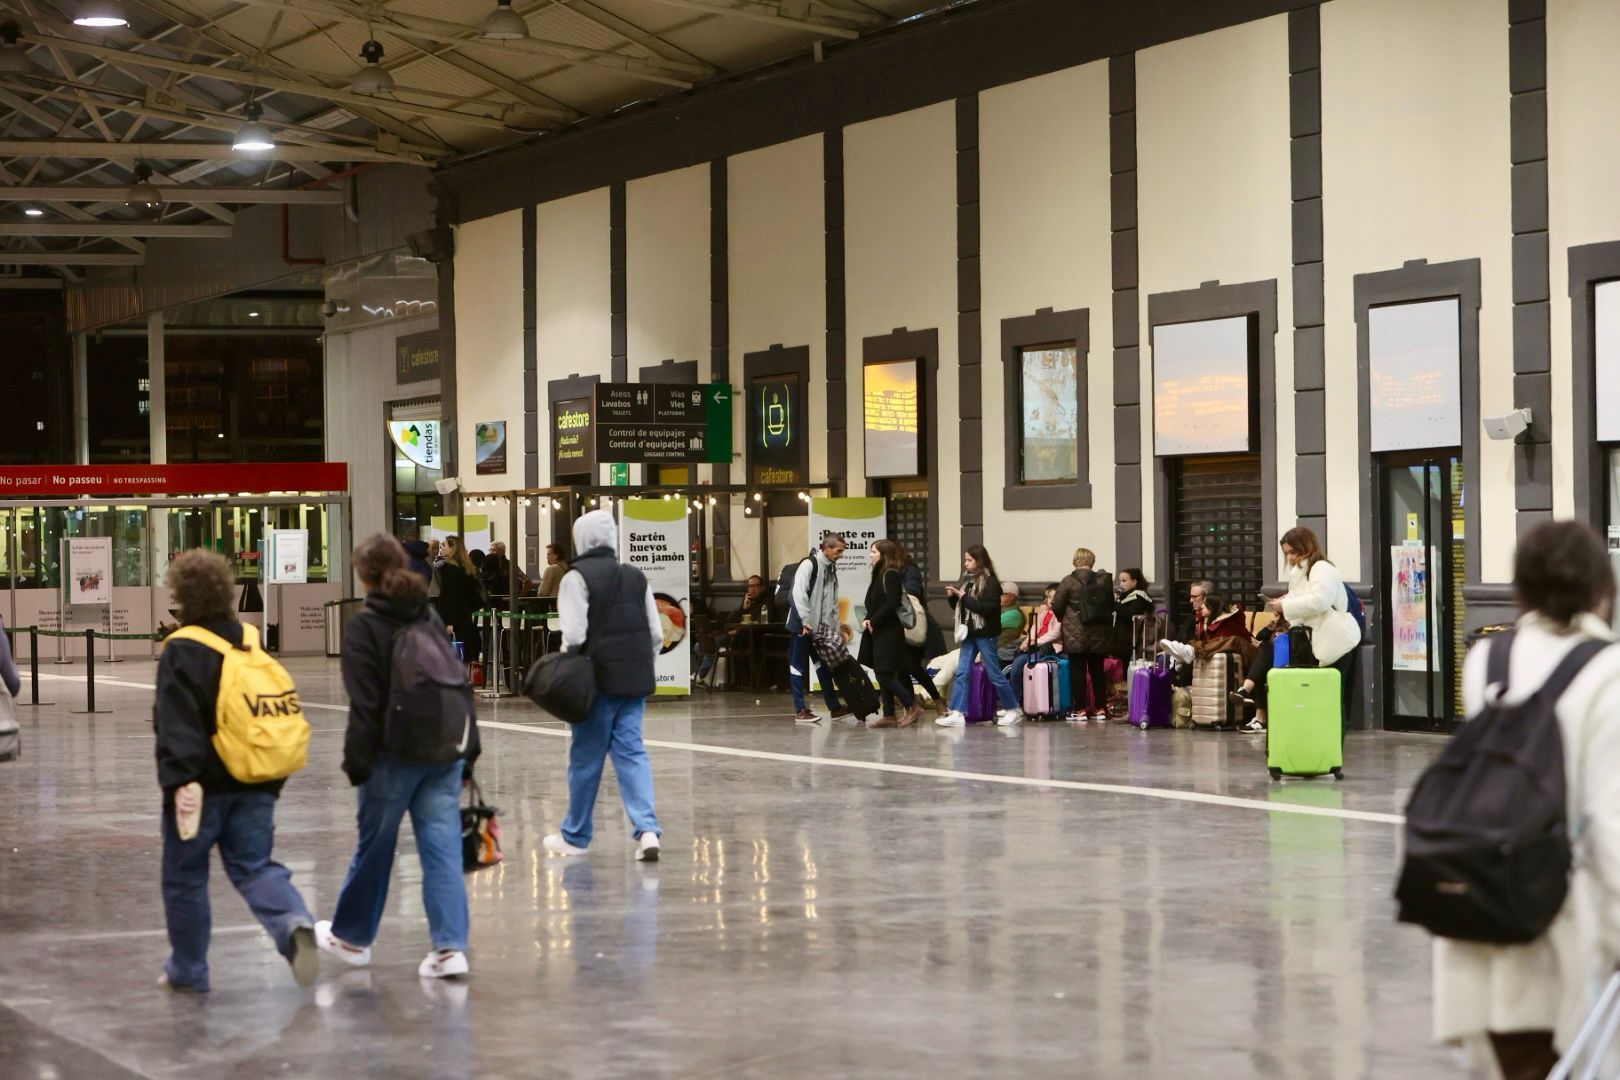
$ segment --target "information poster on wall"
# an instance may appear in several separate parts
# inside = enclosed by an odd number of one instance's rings
[[[839,534],[847,544],[838,564],[838,608],[840,629],[852,656],[857,654],[860,646],[861,624],[865,617],[865,596],[871,580],[870,551],[873,544],[887,536],[886,500],[882,498],[848,498],[814,497],[810,501],[809,531],[810,547],[819,546],[821,539],[829,534]]]
[[[662,646],[655,662],[656,690],[657,695],[686,695],[691,692],[690,592],[688,505],[684,500],[627,499],[622,502],[620,553],[623,562],[642,570],[652,590],[663,632]]]
[[[507,455],[506,450],[507,426],[505,421],[478,422],[475,426],[475,474],[480,475],[501,475],[507,471]]]
[[[73,537],[64,540],[63,579],[65,601],[69,606],[106,605],[112,603],[112,537]]]
[[[261,562],[265,583],[284,585],[308,583],[308,529],[271,529],[263,542],[265,551]]]
[[[1433,601],[1434,585],[1428,572],[1432,561],[1430,550],[1419,542],[1391,546],[1392,580],[1391,617],[1392,623],[1392,670],[1421,672],[1438,669],[1438,655],[1431,665],[1430,648],[1430,618]]]

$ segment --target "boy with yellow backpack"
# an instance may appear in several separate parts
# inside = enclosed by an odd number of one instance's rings
[[[166,580],[178,607],[182,626],[167,638],[158,667],[154,717],[158,778],[164,794],[162,817],[162,890],[171,954],[159,983],[176,991],[208,991],[207,953],[211,924],[207,881],[212,848],[218,847],[227,875],[290,964],[298,985],[310,986],[319,970],[312,918],[287,869],[272,858],[273,814],[284,779],[305,765],[309,733],[290,675],[259,646],[257,629],[236,619],[234,578],[224,557],[201,549],[183,553],[170,564]]]

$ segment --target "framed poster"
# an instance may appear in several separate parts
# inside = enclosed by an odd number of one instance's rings
[[[478,422],[475,426],[475,475],[498,475],[507,472],[506,432],[507,426],[505,421]]]
[[[262,564],[265,584],[307,584],[308,554],[308,529],[271,529],[263,542],[265,549]]]
[[[65,602],[70,605],[107,605],[112,603],[112,537],[71,537],[62,541],[65,555],[63,581]]]

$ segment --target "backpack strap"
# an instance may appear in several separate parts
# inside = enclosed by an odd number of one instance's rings
[[[1572,648],[1536,692],[1536,696],[1542,696],[1551,701],[1556,701],[1592,659],[1609,646],[1610,642],[1598,639],[1586,639]]]
[[[249,651],[258,645],[258,632],[256,627],[242,623],[243,639],[241,646],[234,646],[228,640],[201,626],[193,624],[183,626],[171,633],[166,640],[188,640],[204,646],[222,655],[227,655],[234,650]]]

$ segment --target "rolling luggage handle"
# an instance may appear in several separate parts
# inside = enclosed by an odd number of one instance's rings
[[[1580,1080],[1598,1080],[1605,1059],[1614,1045],[1616,1033],[1620,1030],[1620,971],[1616,971],[1610,978],[1598,1000],[1565,1053],[1549,1076],[1547,1080],[1569,1080],[1577,1075],[1575,1071],[1577,1063],[1584,1057],[1587,1063],[1578,1075]]]

